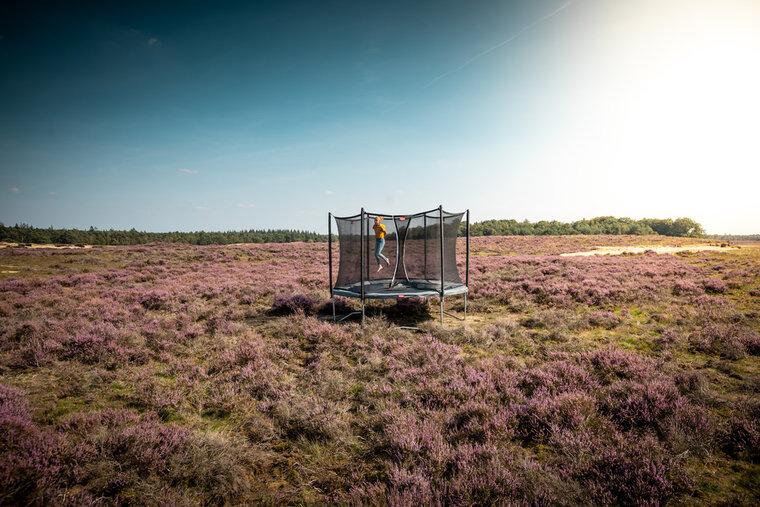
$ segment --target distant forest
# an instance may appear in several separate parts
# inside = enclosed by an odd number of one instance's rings
[[[707,235],[706,238],[724,241],[760,241],[760,234],[742,235],[738,235],[727,234],[723,235]]]
[[[126,230],[102,230],[92,227],[86,230],[72,229],[35,228],[25,224],[18,224],[14,226],[6,226],[0,223],[0,241],[22,243],[66,244],[115,245],[131,245],[158,242],[191,244],[196,245],[207,245],[248,243],[327,242],[327,235],[295,230],[258,230],[215,232],[198,231],[194,232],[171,232],[159,233],[138,231],[134,229]]]
[[[18,243],[117,245],[131,245],[155,242],[180,243],[198,245],[253,243],[327,242],[327,235],[307,231],[291,230],[258,230],[215,232],[174,232],[158,233],[129,230],[102,230],[92,227],[86,230],[70,229],[38,228],[23,224],[8,226],[0,223],[0,241]],[[535,235],[593,235],[600,234],[623,235],[658,235],[688,237],[704,237],[705,233],[701,225],[689,218],[667,219],[649,219],[635,220],[627,218],[599,217],[591,219],[565,223],[556,221],[520,222],[511,219],[486,221],[470,224],[470,236]],[[737,239],[760,239],[760,235],[747,236],[711,236],[718,239],[732,240]],[[462,223],[458,235],[465,236],[466,225]]]
[[[628,218],[619,218],[607,216],[567,223],[555,221],[541,221],[532,223],[526,220],[521,222],[512,219],[498,220],[488,220],[470,225],[470,236],[515,235],[595,235],[601,234],[616,235],[658,235],[684,237],[704,237],[705,233],[701,225],[690,218],[664,219],[649,219],[635,220]],[[464,224],[460,230],[460,236],[464,233]]]

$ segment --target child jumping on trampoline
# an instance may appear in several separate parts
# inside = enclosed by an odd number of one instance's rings
[[[383,269],[382,260],[387,264],[385,265],[390,265],[388,258],[381,253],[385,245],[386,228],[382,223],[383,217],[378,215],[375,219],[375,223],[372,228],[375,232],[376,241],[374,254],[378,264],[377,273]]]

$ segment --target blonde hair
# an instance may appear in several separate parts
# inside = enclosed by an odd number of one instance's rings
[[[376,216],[375,219],[378,220],[382,221],[384,220],[384,216]]]

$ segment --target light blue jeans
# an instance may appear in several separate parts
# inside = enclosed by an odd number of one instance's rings
[[[387,257],[382,254],[382,251],[385,245],[385,238],[377,238],[375,246],[374,254],[378,264],[378,266],[382,266],[382,261],[388,261]]]

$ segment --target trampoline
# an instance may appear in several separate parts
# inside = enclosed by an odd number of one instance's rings
[[[366,212],[363,208],[359,214],[346,217],[337,217],[328,212],[328,236],[330,291],[333,298],[333,321],[337,320],[334,295],[361,299],[361,311],[343,316],[340,321],[360,313],[363,325],[365,318],[365,301],[371,299],[440,298],[441,325],[445,314],[463,321],[466,315],[469,280],[469,210],[459,213],[446,212],[440,205],[437,209],[411,214],[383,214]],[[374,255],[375,235],[372,226],[376,217],[381,217],[386,229],[385,246],[382,252],[390,263],[377,272],[377,262]],[[456,244],[458,232],[463,217],[466,221],[466,247],[465,280],[462,281],[456,261]],[[458,317],[444,310],[445,296],[464,295],[464,317]],[[333,284],[333,264],[332,223],[334,219],[337,225],[339,248],[339,260],[337,276]]]

